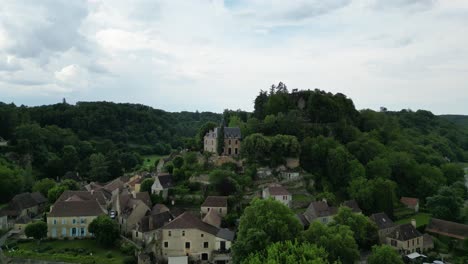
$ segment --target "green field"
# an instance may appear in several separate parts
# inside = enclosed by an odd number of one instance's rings
[[[418,213],[414,215],[413,216],[396,221],[396,224],[400,224],[411,223],[411,220],[414,219],[416,220],[416,224],[418,228],[419,227],[423,225],[427,225],[431,216],[430,214],[426,213]]]
[[[32,259],[52,261],[60,261],[73,263],[92,264],[90,263],[113,264],[122,264],[125,256],[116,248],[104,248],[98,245],[95,240],[65,240],[61,241],[57,240],[51,241],[42,241],[39,245],[36,241],[32,241],[23,243],[18,243],[14,251],[3,251],[7,256],[28,259]]]
[[[147,156],[143,156],[144,160],[142,167],[142,168],[147,170],[154,166],[154,163],[157,159],[164,158],[168,157],[168,155],[145,155]]]

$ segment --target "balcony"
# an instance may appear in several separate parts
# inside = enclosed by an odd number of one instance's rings
[[[219,250],[215,250],[212,252],[213,260],[215,263],[219,261],[221,262],[226,261],[230,261],[231,259],[231,250],[229,249],[221,250],[220,248]]]

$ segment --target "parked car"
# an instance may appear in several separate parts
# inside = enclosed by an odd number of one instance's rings
[[[115,219],[116,217],[116,211],[112,210],[111,210],[109,214],[109,215],[111,219]]]

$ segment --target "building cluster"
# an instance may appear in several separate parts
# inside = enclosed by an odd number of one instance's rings
[[[241,142],[242,136],[241,138],[241,133],[240,128],[236,127],[224,127],[223,131],[224,137],[224,144],[222,148],[221,155],[224,156],[237,156],[240,154]],[[221,129],[219,126],[208,132],[204,137],[204,152],[218,153],[218,143],[219,145],[218,137],[221,136]]]

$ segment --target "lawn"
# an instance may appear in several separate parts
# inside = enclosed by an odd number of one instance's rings
[[[417,214],[407,218],[402,219],[397,221],[396,224],[400,224],[411,223],[411,220],[414,219],[416,220],[416,224],[418,228],[419,227],[423,225],[427,225],[431,216],[430,214],[426,213],[417,213]]]
[[[17,249],[14,251],[4,251],[7,256],[20,258],[53,261],[60,261],[73,263],[92,264],[90,263],[111,264],[122,264],[125,256],[116,248],[104,248],[98,245],[95,240],[54,240],[52,241],[43,241],[39,244],[35,241],[30,241],[17,244]]]
[[[143,156],[144,160],[142,167],[143,168],[147,170],[152,166],[154,166],[154,162],[158,159],[168,157],[168,155],[145,155],[147,156]]]

